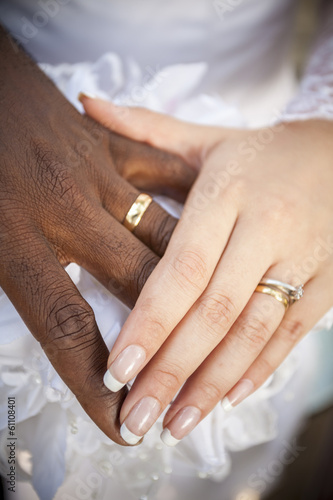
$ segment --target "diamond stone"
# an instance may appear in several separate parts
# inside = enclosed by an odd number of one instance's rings
[[[303,295],[304,294],[303,285],[299,285],[301,286],[296,287],[296,289],[294,293],[293,294],[293,298],[294,296],[295,300],[299,300]]]

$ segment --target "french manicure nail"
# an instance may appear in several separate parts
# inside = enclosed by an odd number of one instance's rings
[[[105,385],[113,392],[117,392],[129,381],[134,377],[143,365],[146,358],[146,353],[144,349],[137,345],[130,345],[121,352],[106,372],[103,380]]]
[[[161,406],[158,400],[149,396],[143,398],[137,403],[135,405],[125,420],[120,429],[121,436],[127,443],[132,445],[137,444],[144,435],[156,421],[161,411]]]
[[[236,385],[222,401],[221,403],[224,410],[227,412],[231,411],[231,410],[253,392],[254,386],[253,382],[248,379],[241,379]]]
[[[187,406],[178,412],[161,434],[161,440],[168,446],[174,446],[194,429],[199,422],[201,417],[201,411],[197,408],[193,406]]]
[[[95,99],[98,97],[94,94],[89,92],[84,91],[80,91],[77,98],[81,103],[82,101],[82,99],[85,98]]]

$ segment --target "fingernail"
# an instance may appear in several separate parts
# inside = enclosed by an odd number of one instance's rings
[[[197,408],[192,406],[188,406],[179,411],[160,435],[162,442],[168,446],[174,446],[194,429],[199,422],[201,417],[201,411]]]
[[[224,410],[227,412],[231,411],[234,407],[244,400],[245,398],[251,394],[254,388],[254,385],[252,381],[248,379],[241,379],[236,385],[222,401],[221,403]]]
[[[103,380],[105,385],[113,392],[117,392],[129,381],[133,378],[143,365],[146,358],[146,353],[144,349],[137,345],[130,345],[121,352],[106,372]]]
[[[161,406],[158,400],[149,396],[141,399],[133,408],[125,420],[120,429],[121,436],[127,443],[132,445],[137,444],[144,435],[156,421],[161,411]]]
[[[78,99],[81,103],[84,98],[96,99],[97,97],[97,96],[89,92],[85,92],[81,91],[78,95],[77,99]]]

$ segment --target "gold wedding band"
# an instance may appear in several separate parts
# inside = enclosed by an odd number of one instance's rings
[[[125,217],[123,224],[129,231],[133,232],[135,228],[139,223],[150,204],[153,200],[148,194],[142,193],[138,195],[138,196],[130,208]]]
[[[281,303],[283,304],[286,310],[289,308],[290,302],[288,295],[285,292],[270,285],[259,284],[256,288],[256,292],[264,293],[269,295],[273,297]]]
[[[289,305],[291,305],[302,298],[304,294],[303,285],[294,286],[284,282],[275,279],[267,278],[262,278],[259,284],[264,285],[278,289],[284,292],[288,297],[289,301]]]

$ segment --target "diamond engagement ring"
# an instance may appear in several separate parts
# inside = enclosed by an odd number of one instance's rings
[[[284,305],[286,309],[297,301],[300,300],[304,293],[303,284],[295,287],[287,283],[282,282],[278,280],[267,278],[262,278],[256,289],[257,292],[269,294]]]
[[[288,295],[290,299],[290,305],[291,305],[295,302],[301,299],[304,293],[303,285],[298,285],[300,286],[295,287],[286,283],[273,279],[267,278],[263,278],[260,282],[260,284],[268,285],[269,286],[273,286],[288,294]]]

